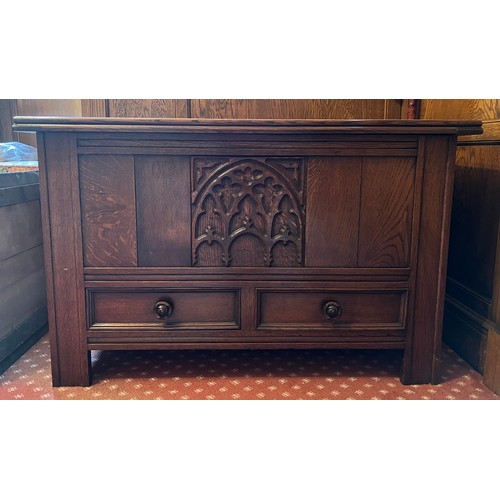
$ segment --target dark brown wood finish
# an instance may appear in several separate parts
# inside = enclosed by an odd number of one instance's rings
[[[356,267],[357,263],[361,176],[361,170],[362,158],[326,157],[309,159],[307,179],[306,250],[306,265],[310,267]]]
[[[389,329],[403,329],[406,307],[406,296],[404,292],[368,291],[348,292],[341,290],[309,290],[301,288],[292,291],[260,290],[258,299],[260,311],[258,328],[267,329],[275,329],[287,331],[300,330],[327,330],[334,336],[338,328],[351,329],[381,329],[385,331]],[[336,315],[331,318],[326,314],[325,306],[333,301],[339,309]]]
[[[51,358],[53,386],[86,386],[90,384],[90,355],[86,343],[84,318],[83,277],[82,270],[83,260],[80,221],[76,139],[72,134],[57,134],[47,133],[37,136],[40,172],[40,194],[44,243],[44,252],[47,283],[47,295],[49,314],[49,324],[51,339]]]
[[[409,331],[402,375],[403,382],[420,383],[430,382],[437,383],[439,379],[439,361],[441,345],[441,332],[443,316],[450,219],[455,159],[455,138],[439,137],[426,137],[424,145],[424,165],[420,224],[416,275],[413,326]]]
[[[409,256],[410,252],[415,180],[415,160],[410,158],[364,158],[362,168],[361,207],[360,208],[358,265],[362,267],[407,267],[409,263]],[[384,182],[379,181],[384,178]]]
[[[82,216],[82,228],[84,248],[84,266],[137,266],[136,211],[135,192],[134,162],[133,157],[124,155],[80,155],[79,164]]]
[[[82,119],[18,118],[14,128],[34,130],[50,140],[42,170],[50,182],[44,199],[49,283],[56,385],[83,385],[89,382],[87,350],[105,349],[365,347],[405,349],[405,362],[401,379],[406,383],[437,382],[454,146],[456,134],[480,132],[479,122],[353,121],[323,120],[220,120]]]
[[[186,289],[172,289],[167,288],[154,291],[99,291],[91,292],[89,296],[89,327],[94,335],[96,329],[135,329],[158,330],[167,333],[173,330],[182,330],[239,328],[239,295],[238,290]],[[167,318],[159,318],[155,313],[155,305],[159,302],[166,302],[171,309]]]
[[[193,181],[192,256],[193,265],[206,267],[221,266],[228,267],[257,266],[297,267],[303,264],[304,194],[305,158],[194,158],[192,163],[192,177]]]
[[[177,156],[143,156],[135,158],[135,167],[137,210],[138,255],[138,266],[191,266],[191,212],[190,189],[190,158]]]

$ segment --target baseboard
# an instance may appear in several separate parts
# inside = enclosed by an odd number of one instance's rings
[[[477,371],[482,374],[484,373],[484,368],[489,327],[489,321],[447,294],[445,303],[443,329],[443,341]]]
[[[45,334],[48,332],[48,321],[47,308],[43,307],[36,311],[20,325],[0,340],[0,375],[4,372]]]
[[[465,285],[449,277],[447,278],[446,293],[447,297],[462,305],[466,308],[476,313],[478,317],[487,318],[492,305],[491,296],[490,298],[483,296]]]

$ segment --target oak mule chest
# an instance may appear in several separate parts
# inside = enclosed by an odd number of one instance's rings
[[[90,351],[115,349],[312,348],[390,348],[403,350],[401,382],[411,384],[438,382],[447,253],[456,135],[481,133],[481,122],[410,121],[122,119],[15,117],[14,130],[37,132],[53,379],[54,386],[85,386],[91,383]]]

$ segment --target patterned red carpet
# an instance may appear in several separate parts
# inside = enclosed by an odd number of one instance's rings
[[[399,351],[354,350],[214,351],[99,351],[93,353],[93,386],[52,388],[48,336],[45,336],[0,377],[0,400],[20,399],[95,400],[269,400],[400,400],[491,400],[500,398],[483,385],[481,375],[447,347],[443,346],[441,384],[403,386],[398,379],[401,356]]]

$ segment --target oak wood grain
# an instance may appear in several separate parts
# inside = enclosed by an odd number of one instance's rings
[[[438,367],[456,134],[481,130],[480,123],[405,121],[249,120],[96,119],[25,119],[16,120],[17,125],[38,130],[43,153],[46,136],[51,140],[40,172],[48,172],[43,202],[49,279],[51,320],[56,327],[52,336],[56,384],[80,385],[88,383],[88,349],[301,347],[404,348],[403,383],[438,383]],[[282,254],[284,267],[197,267],[192,265],[193,211],[208,189],[222,200],[220,209],[231,213],[231,193],[251,194],[267,215],[279,196],[281,211],[296,215],[303,205],[306,237],[314,238],[314,225],[327,233],[333,225],[344,240],[335,251],[351,260],[348,265],[332,266],[331,248],[339,243],[332,238],[315,257],[327,267],[313,261],[311,267],[290,267]],[[77,153],[84,159],[81,147],[97,148],[89,157],[130,159],[124,139],[134,146],[133,175],[126,175],[128,187],[113,184],[122,193],[129,189],[136,196],[137,246],[146,245],[147,251],[139,255],[138,265],[84,266],[81,231],[87,207],[79,204],[82,175],[78,175]],[[173,332],[150,318],[153,313],[151,300],[172,299],[171,293],[176,293],[177,314],[183,313]],[[332,315],[322,302],[341,298],[345,312],[331,321],[316,314]],[[341,142],[370,142],[371,147],[344,147],[325,155],[324,150],[336,137]],[[241,205],[242,221],[250,225],[257,210]],[[98,173],[116,178],[117,166],[103,164]],[[193,163],[192,158],[213,156],[217,165]],[[254,234],[229,221],[231,234]],[[304,152],[293,156],[283,153],[299,143]],[[151,154],[151,144],[162,143],[162,155]],[[171,251],[184,261],[161,261]],[[255,156],[240,153],[250,143]],[[184,142],[185,156],[172,152]],[[285,193],[297,202],[282,205]],[[97,309],[97,317],[91,303],[101,293]],[[141,261],[142,256],[152,250],[150,263]],[[246,189],[232,185],[231,180],[245,184]],[[373,151],[389,151],[383,156],[373,156]],[[298,182],[306,174],[305,190]],[[219,297],[213,304],[204,296]],[[358,258],[353,263],[351,243]],[[259,197],[269,188],[270,198]],[[292,168],[299,159],[304,168]],[[234,301],[222,295],[230,291]],[[202,149],[210,143],[215,151]],[[399,143],[406,156],[397,152]],[[338,220],[353,226],[344,228]],[[97,174],[90,182],[97,185]]]
[[[449,233],[456,138],[426,137],[424,149],[424,164],[418,251],[417,274],[415,280],[415,304],[413,314],[413,323],[409,328],[402,372],[402,382],[421,383],[425,380],[437,383],[438,378],[446,278],[446,265],[448,254]]]
[[[420,118],[425,119],[468,120],[485,120],[500,119],[500,99],[421,99],[421,105]]]
[[[84,333],[84,297],[82,268],[81,237],[76,231],[80,221],[76,145],[76,137],[71,134],[54,134],[48,133],[40,137],[39,146],[40,178],[40,197],[42,205],[42,221],[44,228],[44,251],[47,280],[47,291],[51,348],[52,381],[54,386],[85,386],[90,384],[90,360]]]
[[[113,117],[132,117],[155,118],[177,118],[188,117],[188,105],[187,100],[177,99],[108,99],[108,116]]]
[[[364,267],[404,267],[409,265],[412,225],[415,172],[415,160],[410,158],[364,158],[362,169],[361,203],[360,212],[358,265]]]
[[[306,249],[305,263],[309,267],[355,267],[357,263],[360,188],[361,184],[361,158],[349,158],[341,157],[319,158],[309,158],[307,177],[307,192],[306,235],[305,241]]]
[[[143,156],[136,158],[135,174],[136,178],[138,253],[138,266],[191,266],[191,227],[190,158],[179,156]]]
[[[401,105],[391,103],[387,105],[383,99],[360,99],[356,100],[340,99],[192,99],[191,104],[192,118],[232,118],[273,119],[277,118],[296,119],[320,119],[324,118],[353,119],[400,118],[402,114],[394,111]]]
[[[134,170],[134,162],[133,157],[124,155],[83,155],[79,157],[82,216],[82,226],[84,250],[84,264],[90,266],[132,266],[137,265],[137,248]]]
[[[258,328],[269,329],[279,328],[289,330],[321,329],[334,332],[336,327],[379,328],[377,329],[403,328],[406,306],[403,301],[406,297],[404,292],[395,291],[391,292],[347,292],[340,290],[307,291],[302,288],[298,290],[284,291],[260,291],[259,296],[260,318]],[[341,307],[341,313],[339,317],[332,319],[328,319],[323,312],[322,308],[328,301],[336,301]]]
[[[192,160],[193,198],[192,248],[193,264],[199,266],[234,266],[239,267],[278,266],[297,267],[303,264],[303,215],[304,158],[257,158],[241,157],[229,158],[197,157]]]
[[[198,135],[189,138],[199,138],[203,134],[207,138],[217,134],[228,134],[232,141],[236,135],[248,139],[265,141],[279,137],[282,141],[291,135],[302,136],[311,140],[311,134],[318,139],[318,134],[323,133],[320,137],[322,141],[330,140],[340,135],[352,137],[361,136],[378,136],[379,149],[384,138],[380,135],[387,135],[386,139],[390,142],[401,136],[404,141],[413,140],[420,134],[441,135],[466,135],[482,133],[481,121],[412,120],[359,119],[354,122],[347,119],[323,119],[319,120],[303,119],[237,119],[214,119],[134,118],[95,118],[36,117],[16,116],[13,120],[13,130],[20,132],[45,131],[109,133],[173,133],[179,138],[182,133]]]
[[[104,99],[81,99],[81,115],[85,117],[105,117],[109,116],[109,112],[108,101]]]
[[[147,291],[97,291],[91,294],[90,326],[96,326],[112,328],[136,328],[140,327],[165,330],[184,328],[193,329],[202,328],[207,329],[234,328],[239,325],[239,298],[237,290],[173,290],[168,288],[163,290]],[[154,307],[158,301],[168,302],[172,307],[172,314],[167,319],[160,319],[155,316]]]
[[[495,119],[493,120],[487,120],[483,121],[483,135],[482,133],[479,139],[476,135],[468,136],[462,136],[458,143],[459,146],[464,145],[478,145],[485,144],[493,146],[500,146],[500,119]]]

